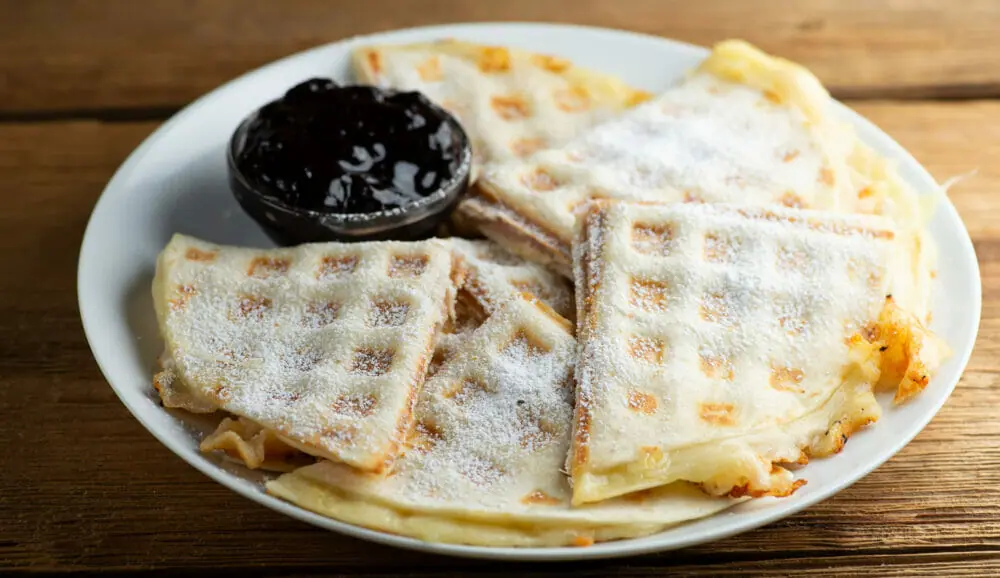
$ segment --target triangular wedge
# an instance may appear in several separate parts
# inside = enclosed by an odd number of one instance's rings
[[[913,193],[896,177],[887,163],[858,141],[850,127],[841,121],[828,94],[816,78],[801,66],[763,53],[741,41],[726,41],[716,46],[710,55],[677,86],[607,122],[596,126],[561,147],[543,151],[528,159],[497,163],[486,167],[474,195],[461,205],[462,218],[478,226],[487,236],[527,257],[571,274],[571,247],[577,210],[593,199],[617,199],[658,202],[734,202],[856,212],[898,215],[897,221],[911,223],[920,216]]]
[[[581,68],[562,58],[498,46],[490,46],[455,40],[443,40],[435,42],[403,45],[381,45],[360,47],[352,54],[355,73],[361,81],[394,89],[419,91],[456,115],[472,140],[475,157],[474,178],[484,162],[527,157],[538,150],[563,144],[584,129],[614,116],[623,110],[649,97],[647,93],[633,89],[614,77]]]
[[[386,477],[368,476],[336,463],[324,462],[302,468],[268,483],[267,491],[313,511],[354,524],[426,540],[495,546],[550,546],[576,544],[652,533],[676,522],[709,515],[733,504],[735,500],[709,497],[693,486],[681,484],[589,507],[570,507],[570,486],[562,470],[571,439],[573,394],[571,377],[577,348],[568,322],[530,296],[504,302],[459,348],[443,369],[427,382],[417,408],[417,422],[405,452]]]
[[[453,298],[451,250],[444,241],[304,245],[287,249],[262,250],[220,246],[177,234],[159,256],[152,294],[165,347],[165,373],[157,377],[161,392],[182,393],[187,405],[205,409],[214,407],[248,419],[304,452],[346,463],[363,470],[382,471],[393,458],[412,421],[412,409],[425,377],[436,334],[447,318]]]
[[[454,253],[455,269],[452,275],[456,282],[457,293],[454,316],[437,337],[432,360],[428,368],[428,377],[437,372],[477,327],[508,300],[521,298],[521,294],[530,294],[563,314],[570,314],[574,303],[572,291],[564,278],[508,252],[491,241],[484,240],[470,241],[455,238],[447,241]],[[307,456],[283,443],[275,434],[244,418],[233,419],[227,418],[222,420],[216,430],[202,440],[200,447],[203,452],[220,452],[228,458],[250,468],[285,472],[309,462]],[[154,383],[165,406],[185,409],[196,413],[215,412],[217,408],[192,396],[170,370],[157,373]]]
[[[575,504],[589,503],[682,480],[698,483],[714,495],[786,496],[803,483],[781,464],[800,463],[839,451],[853,431],[878,419],[881,410],[872,392],[882,377],[882,386],[897,388],[898,401],[920,392],[948,349],[913,317],[898,307],[889,295],[896,238],[892,221],[880,217],[749,206],[684,204],[658,205],[599,201],[588,206],[576,251],[579,358],[574,447],[570,462]]]

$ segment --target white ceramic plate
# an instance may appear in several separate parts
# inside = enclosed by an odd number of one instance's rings
[[[646,35],[593,28],[535,24],[474,24],[412,29],[347,40],[294,55],[243,76],[206,95],[170,119],[133,152],[108,185],[93,212],[81,249],[78,278],[79,304],[86,334],[101,370],[128,409],[161,442],[200,471],[246,497],[292,517],[362,539],[437,553],[484,558],[547,560],[601,558],[667,550],[719,539],[786,517],[844,489],[898,452],[929,422],[951,393],[971,353],[978,327],[981,304],[980,277],[970,238],[952,204],[943,202],[929,226],[942,254],[933,307],[934,330],[948,341],[955,352],[922,395],[902,408],[888,408],[878,424],[854,436],[840,455],[812,462],[800,473],[810,481],[792,497],[749,502],[710,518],[689,523],[646,538],[598,544],[587,548],[497,549],[434,544],[372,531],[325,518],[269,496],[264,492],[259,475],[199,453],[197,440],[212,425],[159,407],[150,383],[155,359],[162,349],[149,294],[156,256],[176,231],[221,243],[266,247],[272,244],[232,199],[226,182],[224,145],[241,118],[297,82],[317,74],[349,80],[348,54],[358,44],[412,42],[448,37],[520,47],[568,57],[579,64],[618,75],[631,84],[654,92],[663,90],[708,53],[705,49]],[[933,191],[936,185],[930,176],[903,148],[869,122],[844,107],[838,110],[873,148],[898,161],[903,176],[920,191]]]

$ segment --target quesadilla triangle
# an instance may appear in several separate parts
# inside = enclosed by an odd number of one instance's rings
[[[473,180],[484,162],[528,157],[538,150],[563,144],[582,130],[613,117],[623,110],[648,98],[649,94],[629,87],[617,78],[582,68],[563,58],[504,47],[482,45],[456,40],[441,40],[436,42],[402,45],[363,46],[353,53],[354,72],[360,81],[387,88],[421,92],[456,116],[469,136],[473,146],[475,162]]]
[[[674,87],[611,120],[592,127],[561,146],[544,150],[529,158],[493,163],[485,167],[474,194],[460,206],[462,218],[478,226],[485,235],[530,259],[546,263],[571,277],[571,247],[577,211],[593,199],[614,199],[656,202],[731,202],[889,215],[902,224],[924,225],[925,215],[916,202],[916,195],[898,177],[889,164],[860,142],[820,82],[802,66],[760,52],[745,42],[732,40],[718,44],[707,58]]]
[[[897,240],[892,221],[883,217],[744,205],[644,204],[607,201],[591,203],[582,221],[576,253],[579,358],[574,443],[568,466],[572,477],[574,504],[585,504],[682,480],[700,484],[708,494],[736,496],[787,496],[802,484],[786,466],[839,452],[852,432],[878,419],[882,412],[873,392],[880,387],[895,389],[898,402],[920,393],[949,350],[889,295]]]
[[[430,541],[492,546],[540,546],[585,545],[597,541],[649,534],[676,523],[709,515],[738,502],[727,498],[710,497],[696,487],[683,482],[591,506],[571,508],[571,491],[563,468],[570,443],[573,405],[572,374],[577,348],[568,322],[535,298],[527,295],[506,301],[459,346],[440,371],[427,381],[420,395],[416,423],[405,446],[405,455],[396,460],[386,476],[367,475],[338,463],[322,462],[296,470],[266,484],[270,493],[318,513],[353,524]]]
[[[572,291],[565,278],[507,252],[491,241],[470,241],[454,238],[447,241],[454,254],[452,277],[457,290],[453,315],[436,339],[433,356],[427,371],[428,378],[438,371],[477,327],[509,299],[521,299],[522,294],[528,294],[562,314],[570,314],[574,303]],[[205,453],[219,452],[228,459],[254,469],[287,472],[316,460],[283,442],[271,431],[242,417],[237,419],[224,418],[215,431],[201,441],[200,448]],[[170,370],[160,371],[154,382],[165,406],[182,408],[195,413],[215,412],[216,408],[210,404],[201,404],[183,387]]]
[[[159,257],[152,292],[160,330],[166,346],[163,372],[155,379],[164,401],[201,411],[217,409],[239,416],[276,435],[279,440],[312,455],[343,462],[365,471],[382,471],[391,462],[412,422],[412,408],[426,375],[436,335],[447,319],[454,296],[451,251],[445,241],[308,244],[286,249],[262,250],[220,246],[176,234]],[[248,423],[235,429],[246,434]]]

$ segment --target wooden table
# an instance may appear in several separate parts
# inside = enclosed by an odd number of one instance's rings
[[[1000,94],[1000,1],[892,0],[743,1],[584,0],[292,1],[280,3],[208,0],[103,1],[0,0],[0,182],[4,183],[0,232],[0,570],[40,570],[61,573],[153,569],[174,576],[208,569],[233,574],[336,573],[425,575],[551,571],[576,575],[661,575],[668,571],[714,575],[857,574],[861,575],[1000,575],[1000,277]],[[892,134],[940,179],[977,168],[980,172],[950,193],[974,239],[984,278],[984,309],[979,345],[955,394],[926,430],[894,459],[840,495],[779,523],[711,545],[620,561],[528,567],[448,559],[385,548],[322,531],[271,512],[208,480],[160,445],[127,413],[97,370],[80,327],[74,283],[79,242],[91,208],[115,168],[158,124],[193,98],[240,73],[295,51],[355,34],[430,23],[470,20],[564,21],[637,30],[704,44],[735,35],[810,66],[842,99]]]

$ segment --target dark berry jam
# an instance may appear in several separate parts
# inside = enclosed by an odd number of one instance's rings
[[[260,193],[290,207],[325,213],[360,214],[403,208],[438,191],[457,175],[464,156],[465,139],[453,119],[418,92],[392,92],[368,86],[339,86],[333,80],[314,78],[293,87],[281,98],[261,108],[247,125],[242,146],[233,152],[236,167],[250,185]]]

